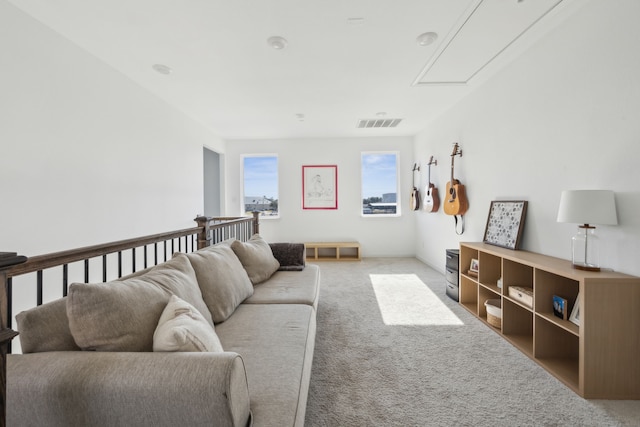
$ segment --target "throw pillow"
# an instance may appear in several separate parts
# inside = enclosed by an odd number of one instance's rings
[[[16,315],[17,329],[18,329],[22,353],[31,353],[53,351],[76,351],[80,349],[74,340],[69,328],[69,323],[66,310],[67,298],[61,298],[21,312]]]
[[[248,275],[253,285],[261,283],[270,278],[278,269],[281,266],[274,256],[271,248],[267,242],[258,234],[254,234],[247,243],[237,240],[232,243],[231,247],[240,260]]]
[[[208,312],[197,283],[195,272],[186,256],[182,255],[156,266],[144,274],[124,280],[93,284],[74,283],[70,285],[67,306],[70,331],[79,347],[84,350],[113,351],[153,351],[153,335],[160,317],[170,298],[174,293],[198,309],[202,308],[201,314],[212,324],[212,318],[205,316]]]
[[[210,312],[204,300],[198,283],[198,279],[195,271],[188,257],[184,254],[176,254],[172,259],[154,267],[142,277],[152,279],[157,283],[195,307],[205,318],[213,326],[213,320]]]
[[[161,316],[153,337],[153,352],[223,352],[222,346],[214,329],[198,310],[190,304],[174,295],[170,299]]]
[[[250,279],[238,258],[230,247],[225,245],[216,245],[186,255],[194,268],[203,299],[212,316],[214,323],[224,322],[235,310],[240,303],[253,294],[253,289]]]
[[[302,271],[305,267],[305,245],[302,243],[270,243],[269,245],[272,251],[273,255],[278,261],[280,265],[278,271]]]
[[[172,294],[166,289],[138,278],[127,280],[93,284],[76,283],[70,284],[67,305],[70,330],[77,344],[84,350],[111,351],[152,351],[154,330],[161,315]]]

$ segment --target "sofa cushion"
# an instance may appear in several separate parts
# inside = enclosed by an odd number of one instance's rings
[[[245,363],[252,411],[255,419],[263,426],[303,426],[312,365],[316,328],[315,310],[311,306],[298,304],[242,304],[228,321],[216,326],[216,331],[225,350],[241,354]]]
[[[22,353],[30,353],[52,351],[76,351],[80,349],[74,340],[69,327],[69,323],[66,310],[67,298],[64,297],[19,313],[16,316],[17,327],[19,335]]]
[[[270,243],[269,245],[272,251],[273,255],[278,261],[280,265],[278,271],[299,271],[305,269],[305,245],[302,243]]]
[[[253,287],[249,278],[239,259],[231,248],[225,245],[215,245],[186,255],[190,261],[195,271],[198,284],[201,290],[203,299],[212,316],[214,323],[219,323],[225,321],[245,299],[253,294]]]
[[[320,268],[316,265],[310,264],[302,271],[278,271],[267,281],[254,286],[254,292],[252,296],[245,300],[244,304],[303,304],[310,305],[317,309],[320,286]]]
[[[222,347],[213,327],[194,306],[174,295],[170,299],[161,316],[153,337],[153,351],[209,352],[223,352]]]
[[[151,269],[145,274],[128,279],[94,284],[74,283],[70,285],[67,306],[67,314],[69,318],[69,327],[74,339],[80,348],[84,350],[113,351],[153,351],[153,335],[161,315],[171,296],[175,294],[198,309],[202,306],[201,314],[206,318],[206,308],[196,280],[195,272],[186,256],[180,255]],[[208,322],[212,322],[209,315]]]
[[[242,242],[238,240],[232,242],[231,247],[240,260],[248,275],[253,285],[263,282],[271,277],[275,271],[277,271],[280,265],[273,255],[271,248],[267,242],[258,234],[254,234],[248,242]]]

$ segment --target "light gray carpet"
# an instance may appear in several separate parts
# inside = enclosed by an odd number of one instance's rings
[[[360,262],[321,262],[322,285],[318,313],[318,328],[306,417],[306,426],[622,426],[640,425],[640,403],[589,401],[581,398],[445,295],[444,277],[418,260],[406,258],[367,258]]]

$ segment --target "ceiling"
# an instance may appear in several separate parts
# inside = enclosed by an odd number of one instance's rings
[[[563,6],[572,0],[165,0],[8,0],[14,5],[59,33],[226,139],[386,136],[411,136],[423,130],[430,120],[455,103],[509,60],[519,48],[532,43],[549,29],[549,22],[562,18]],[[415,39],[424,32],[435,32],[439,36],[431,45],[420,46]],[[289,42],[284,49],[277,50],[268,45],[267,38],[280,35]],[[395,127],[375,127],[386,122],[377,119],[400,119]],[[166,66],[172,71],[168,74],[157,72],[153,65]],[[361,119],[369,120],[370,125],[357,126]]]

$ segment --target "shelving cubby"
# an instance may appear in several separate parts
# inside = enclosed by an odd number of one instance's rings
[[[534,355],[533,328],[533,312],[512,301],[507,299],[503,299],[503,325],[502,332],[505,338],[530,357]]]
[[[478,316],[478,287],[477,283],[468,277],[461,275],[459,282],[459,303],[462,305],[475,315]],[[486,312],[485,315],[486,318]]]
[[[502,324],[500,328],[490,327],[504,338],[582,397],[597,399],[640,399],[640,365],[637,361],[640,345],[637,332],[640,328],[640,278],[610,271],[592,272],[573,269],[569,261],[525,251],[515,251],[482,243],[464,243],[460,243],[460,304],[486,324],[485,300],[493,298],[500,299],[502,304]],[[553,315],[553,295],[559,296],[567,300],[568,315],[578,300],[580,305],[579,325]],[[532,308],[509,296],[509,289],[513,286],[533,288]],[[472,258],[479,261],[478,277],[468,274]],[[502,278],[503,288],[497,288],[498,278]]]

